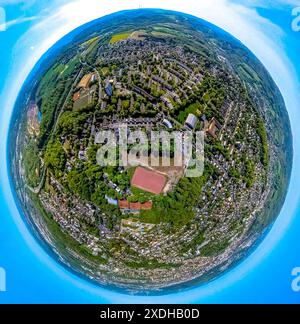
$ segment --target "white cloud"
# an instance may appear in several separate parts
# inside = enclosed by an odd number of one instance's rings
[[[0,3],[1,6],[14,5],[21,5],[21,8],[25,10],[29,8],[36,3],[37,0],[1,0]]]
[[[298,0],[233,0],[236,2],[243,3],[241,4],[246,5],[251,7],[270,8],[274,8],[279,9],[283,7],[291,7],[298,6],[300,5],[300,1]]]

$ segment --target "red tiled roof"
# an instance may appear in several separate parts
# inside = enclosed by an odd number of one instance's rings
[[[119,201],[119,205],[120,209],[129,209],[129,202],[126,200],[121,200],[123,201]]]
[[[141,210],[141,205],[138,201],[138,203],[130,203],[130,210]]]
[[[143,203],[144,204],[137,202],[129,202],[126,200],[123,200],[119,201],[119,207],[120,209],[137,210],[151,210],[153,206],[153,203],[150,201]]]
[[[73,96],[73,101],[77,101],[80,97],[80,92],[76,92]]]
[[[153,206],[153,203],[150,201],[143,203],[143,204],[138,202],[134,203],[135,202],[129,202],[126,200],[121,200],[123,201],[119,201],[119,207],[120,209],[137,210],[135,211],[144,210],[151,210]]]
[[[133,177],[131,181],[132,186],[151,193],[156,194],[160,194],[165,186],[166,182],[166,177],[154,171],[148,170],[144,168],[140,167],[138,167],[135,172]]]

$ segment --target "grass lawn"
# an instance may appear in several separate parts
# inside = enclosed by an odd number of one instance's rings
[[[197,116],[199,115],[199,110],[201,110],[201,105],[197,102],[196,102],[187,107],[185,110],[180,112],[177,119],[180,123],[184,124],[189,114],[193,114]]]
[[[103,67],[101,70],[102,74],[105,76],[107,76],[109,73],[109,68],[107,67]]]

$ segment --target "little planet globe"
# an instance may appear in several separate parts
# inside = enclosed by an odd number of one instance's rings
[[[141,9],[121,12],[93,21],[73,31],[48,50],[36,65],[23,86],[15,107],[10,130],[10,166],[18,205],[32,233],[45,249],[49,253],[68,270],[103,287],[136,294],[161,294],[194,287],[215,279],[245,259],[261,241],[277,217],[284,202],[291,174],[292,138],[288,115],[280,91],[262,64],[243,44],[219,28],[193,16],[164,10]],[[202,140],[202,173],[189,177],[190,165],[197,153],[197,147],[181,165],[177,159],[183,151],[177,140],[188,137],[193,141],[200,133]],[[169,135],[169,143],[162,137],[158,139],[157,146],[150,149],[144,145],[155,134]],[[128,145],[125,152],[117,145],[124,129]],[[111,154],[117,163],[99,163]],[[136,135],[143,132],[143,141],[136,141]],[[152,149],[157,163],[147,163],[153,155]],[[109,145],[109,150],[99,158]]]

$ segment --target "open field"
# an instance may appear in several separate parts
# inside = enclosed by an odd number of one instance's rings
[[[132,33],[127,33],[129,32],[125,33],[113,35],[110,41],[110,44],[114,44],[120,41],[127,39],[131,34]]]

